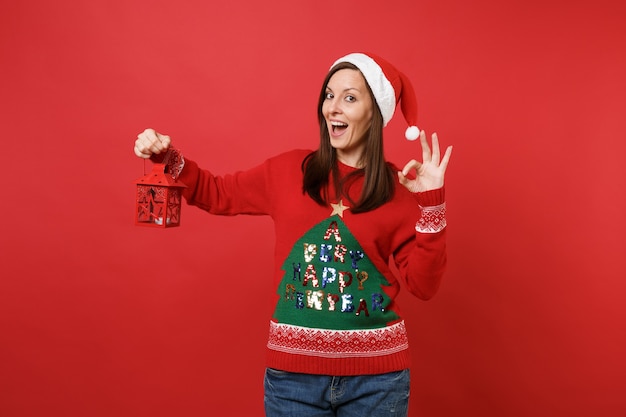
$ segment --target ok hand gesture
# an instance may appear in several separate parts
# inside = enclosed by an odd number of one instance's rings
[[[444,176],[452,151],[452,146],[448,146],[444,155],[440,161],[440,151],[438,139],[436,132],[432,134],[432,153],[427,141],[425,131],[420,131],[420,142],[422,149],[422,163],[415,160],[409,161],[402,170],[398,172],[399,182],[411,192],[415,193],[427,191],[441,188],[444,184]],[[411,179],[406,177],[413,168],[416,172],[416,179]]]

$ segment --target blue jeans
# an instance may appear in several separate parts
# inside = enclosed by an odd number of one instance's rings
[[[393,416],[404,417],[408,416],[409,387],[410,373],[408,369],[401,371],[377,375],[349,376],[327,376],[293,373],[266,368],[264,383],[265,395],[264,400],[266,417],[388,417]]]

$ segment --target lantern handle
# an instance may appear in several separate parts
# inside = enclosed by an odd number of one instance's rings
[[[168,169],[168,165],[171,154],[170,149],[167,149],[166,153],[162,162],[159,163],[163,165],[164,165],[166,170]],[[145,177],[146,173],[146,159],[143,159],[143,174]]]

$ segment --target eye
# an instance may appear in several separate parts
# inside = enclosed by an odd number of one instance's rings
[[[326,92],[325,97],[326,100],[329,100],[335,97],[334,96],[331,92]]]
[[[345,98],[346,101],[351,103],[356,101],[356,97],[355,97],[352,95],[347,95]]]

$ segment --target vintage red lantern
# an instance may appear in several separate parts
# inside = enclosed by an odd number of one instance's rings
[[[153,165],[152,172],[136,180],[137,189],[136,200],[135,225],[137,225],[161,228],[176,227],[180,225],[182,198],[182,190],[187,187],[181,182],[174,178],[167,171],[167,165],[157,163]]]

